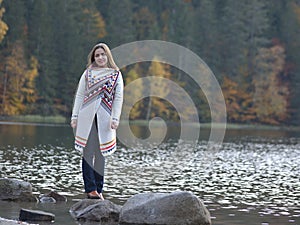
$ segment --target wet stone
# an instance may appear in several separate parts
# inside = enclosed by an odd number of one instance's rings
[[[54,202],[52,203],[59,202],[66,202],[67,200],[67,198],[66,197],[61,195],[54,191],[52,191],[48,193],[41,196],[40,199],[41,202]]]
[[[65,196],[61,195],[54,191],[53,191],[49,192],[49,193],[44,196],[46,196],[54,198],[57,202],[60,201],[66,202],[67,200],[67,198]]]
[[[32,194],[32,187],[30,183],[22,180],[5,178],[0,178],[0,200],[13,201],[37,201],[36,197]]]
[[[202,202],[193,194],[188,192],[180,191],[170,193],[146,193],[138,194],[128,199],[122,208],[120,215],[119,225],[151,225],[155,224],[172,225],[188,225],[192,224],[205,225],[211,225],[211,221],[210,214]]]
[[[77,220],[85,222],[94,221],[100,222],[101,225],[118,225],[120,210],[121,210],[121,206],[115,204],[108,200],[100,201],[102,200],[89,199],[85,199],[76,203],[71,207],[70,212],[73,217]]]
[[[19,220],[24,221],[54,221],[55,219],[55,215],[51,213],[46,212],[38,210],[21,209],[20,212],[19,216]]]
[[[56,203],[56,200],[54,198],[46,196],[43,196],[38,200],[42,203]]]

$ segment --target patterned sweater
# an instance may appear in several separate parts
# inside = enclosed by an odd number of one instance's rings
[[[123,91],[124,87],[122,75],[120,71],[119,70],[119,75],[117,81],[116,86],[113,103],[112,104],[112,111],[111,118],[115,120],[119,121],[121,113],[123,101]],[[72,115],[71,119],[77,119],[79,111],[83,104],[86,92],[86,88],[87,84],[86,76],[87,70],[85,70],[80,79],[75,97],[73,106]],[[90,71],[91,75],[99,73],[99,69],[93,69]]]

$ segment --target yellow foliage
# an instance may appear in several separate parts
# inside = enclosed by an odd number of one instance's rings
[[[5,58],[4,62],[5,64],[3,73],[4,75],[4,81],[0,84],[1,86],[2,93],[1,99],[3,107],[0,110],[1,115],[16,115],[21,114],[25,112],[27,107],[29,107],[28,103],[34,103],[37,98],[35,91],[36,90],[34,81],[38,73],[37,66],[38,68],[38,63],[36,58],[32,57],[29,63],[25,60],[24,47],[21,41],[16,41],[12,46],[10,54]]]
[[[266,48],[260,49],[259,53],[255,60],[257,69],[255,74],[253,78],[253,83],[255,88],[254,99],[254,104],[259,121],[267,123],[276,124],[287,119],[289,115],[288,109],[289,105],[288,98],[290,94],[289,89],[287,84],[281,80],[280,76],[284,69],[285,63],[285,55],[284,48],[281,46],[277,45],[270,48]]]
[[[252,94],[247,93],[244,87],[243,87],[236,82],[225,76],[224,77],[222,87],[223,95],[224,95],[227,112],[227,118],[229,122],[250,122],[254,120],[255,118],[255,113],[252,107],[252,103],[253,101],[251,95]]]
[[[222,88],[225,99],[227,110],[228,121],[235,122],[255,122],[273,124],[278,124],[281,122],[286,120],[289,116],[289,103],[288,99],[290,94],[288,84],[282,80],[280,76],[284,69],[285,65],[285,52],[283,46],[277,45],[270,48],[264,48],[260,49],[254,61],[255,71],[253,75],[251,84],[247,84],[247,76],[238,83],[224,76]]]
[[[107,33],[105,29],[105,22],[99,11],[94,11],[92,15],[92,16],[94,19],[96,24],[95,29],[98,30],[98,35],[96,36],[100,39],[106,36]]]
[[[37,100],[37,96],[35,84],[35,80],[38,75],[38,61],[33,55],[30,60],[30,64],[29,67],[30,67],[25,73],[25,79],[24,85],[22,88],[22,94],[24,97],[24,103],[33,103]]]
[[[2,20],[3,15],[5,11],[5,9],[0,7],[0,44],[1,42],[5,36],[8,30],[8,28],[7,24],[3,21]],[[2,0],[0,0],[0,5],[1,7]]]

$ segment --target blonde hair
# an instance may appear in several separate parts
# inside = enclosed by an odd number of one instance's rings
[[[112,68],[116,70],[120,70],[119,69],[115,63],[113,57],[109,48],[106,44],[102,43],[98,43],[100,44],[95,45],[88,55],[87,62],[88,60],[87,67],[87,68],[91,66],[95,61],[94,55],[96,50],[100,48],[102,48],[106,54],[108,59],[108,60],[107,64],[108,68]]]

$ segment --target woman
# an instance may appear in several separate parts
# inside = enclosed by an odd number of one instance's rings
[[[105,156],[112,154],[116,149],[116,130],[118,126],[123,102],[123,81],[121,73],[115,63],[110,50],[106,44],[101,43],[94,46],[88,56],[88,61],[87,68],[82,75],[80,79],[75,97],[71,120],[71,126],[75,132],[75,148],[83,153],[82,168],[85,191],[88,198],[97,199],[104,199],[102,193],[104,178]]]

